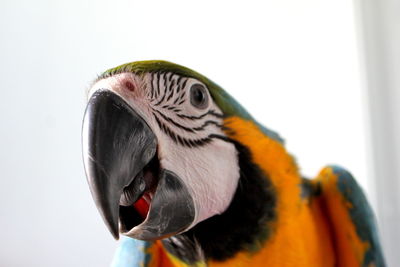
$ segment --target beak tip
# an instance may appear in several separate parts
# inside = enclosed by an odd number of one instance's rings
[[[119,234],[117,231],[116,233],[112,233],[112,234],[114,238],[114,239],[118,241],[119,239]]]
[[[106,223],[110,232],[115,240],[119,240],[119,232],[118,227],[113,227],[113,226]]]

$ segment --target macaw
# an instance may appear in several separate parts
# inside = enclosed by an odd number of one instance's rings
[[[82,137],[84,165],[91,193],[101,215],[112,235],[118,240],[120,234],[125,235],[112,263],[114,267],[154,266],[214,266],[385,266],[373,213],[362,190],[349,172],[338,166],[326,166],[314,180],[302,177],[294,158],[286,151],[283,140],[278,134],[255,121],[247,111],[222,88],[204,76],[188,68],[165,61],[140,61],[126,64],[107,70],[96,79],[88,91],[88,102],[83,120]]]

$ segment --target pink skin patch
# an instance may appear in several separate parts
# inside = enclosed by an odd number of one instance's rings
[[[129,80],[124,82],[126,83],[124,84],[127,89],[132,92],[136,90],[134,89],[136,89],[134,84],[130,81]]]

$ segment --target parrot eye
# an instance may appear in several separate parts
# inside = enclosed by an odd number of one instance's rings
[[[197,108],[202,109],[206,108],[208,105],[208,96],[206,90],[206,89],[203,85],[199,84],[195,84],[191,86],[190,91],[190,100],[191,104]]]

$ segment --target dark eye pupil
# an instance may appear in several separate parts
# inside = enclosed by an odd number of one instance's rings
[[[204,100],[205,98],[203,93],[200,89],[196,88],[193,93],[193,100],[197,103],[201,104]]]
[[[199,84],[195,84],[191,86],[190,96],[191,104],[197,108],[202,109],[206,108],[208,105],[208,96],[206,92],[206,88],[203,85]]]

